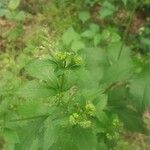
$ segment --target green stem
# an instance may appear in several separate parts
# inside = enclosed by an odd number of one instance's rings
[[[135,2],[135,4],[131,13],[130,18],[129,16],[129,21],[127,25],[126,29],[123,36],[123,42],[122,42],[118,56],[117,60],[118,58],[118,61],[120,57],[123,50],[124,44],[125,46],[125,41],[127,37],[128,33],[128,31],[132,22],[133,18],[135,14],[136,9],[139,3],[137,2]]]

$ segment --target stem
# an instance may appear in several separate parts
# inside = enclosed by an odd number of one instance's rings
[[[118,61],[120,57],[123,50],[123,48],[125,44],[125,40],[127,37],[129,28],[132,22],[133,18],[135,14],[136,9],[139,3],[137,2],[135,2],[135,4],[129,18],[129,22],[128,23],[125,31],[123,37],[123,41],[120,48],[118,56],[117,60],[118,58]]]

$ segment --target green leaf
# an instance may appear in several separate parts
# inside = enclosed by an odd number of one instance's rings
[[[58,129],[56,125],[55,128],[53,124],[50,120],[50,118],[48,118],[45,123],[46,129],[44,135],[44,140],[43,149],[45,150],[49,150],[53,144],[57,142],[59,136],[58,132],[59,134],[59,127]]]
[[[141,116],[135,111],[129,108],[120,108],[119,110],[119,108],[115,110],[119,117],[122,122],[124,123],[124,127],[129,130],[133,132],[137,132],[146,133],[146,127],[144,121],[143,122],[142,116]]]
[[[130,78],[132,74],[132,70],[133,66],[132,60],[129,58],[123,58],[125,59],[120,59],[112,64],[104,74],[102,81],[104,84],[104,82],[107,83],[112,83],[118,81],[126,80]]]
[[[149,93],[150,89],[150,78],[144,78],[140,77],[142,78],[136,78],[131,82],[130,91],[131,94],[134,101],[137,105],[138,110],[142,111],[142,112],[147,108],[149,108],[150,104],[150,91]]]
[[[84,31],[82,34],[81,32],[81,36],[86,38],[90,39],[94,38],[95,34],[96,33],[91,30],[88,30]]]
[[[101,10],[100,11],[100,17],[103,18],[104,18],[113,14],[115,10],[115,6],[110,3],[107,1],[105,1],[102,6]]]
[[[103,111],[99,109],[97,109],[96,114],[97,119],[98,119],[103,126],[103,127],[108,125],[109,119],[106,113]],[[104,129],[103,130],[104,132]]]
[[[47,80],[53,81],[55,77],[54,73],[54,69],[52,68],[52,64],[51,64],[49,59],[44,59],[40,60],[38,59],[36,60],[35,60],[29,63],[25,68],[26,71],[28,75],[29,75],[36,78],[44,81],[49,81]]]
[[[120,41],[118,42],[109,43],[107,47],[107,52],[108,58],[111,64],[112,62],[112,64],[115,63],[117,61],[119,52],[122,45],[122,42]],[[129,60],[130,56],[130,49],[128,47],[124,46],[122,50],[122,52],[120,58],[121,59],[125,59]]]
[[[0,119],[2,115],[2,118],[4,114],[7,113],[9,106],[10,102],[10,98],[9,98],[2,100],[0,103]]]
[[[85,45],[82,41],[76,40],[72,42],[71,48],[73,51],[77,51],[85,48]]]
[[[19,138],[16,132],[10,129],[6,128],[4,131],[4,136],[5,140],[9,143],[19,143]]]
[[[78,149],[79,150],[96,150],[97,140],[96,136],[91,130],[75,129],[74,128],[73,136],[72,134],[75,144],[77,145]]]
[[[92,23],[89,25],[89,29],[95,33],[99,32],[99,26],[96,24]]]
[[[100,43],[102,39],[102,38],[101,34],[96,34],[94,37],[94,46],[97,46],[99,43],[100,45]]]
[[[41,106],[42,108],[42,103],[41,103],[37,101],[38,102],[30,101],[24,101],[26,102],[22,103],[22,105],[19,105],[17,109],[17,111],[21,116],[30,117],[37,116],[38,115],[42,115],[40,114],[39,114]]]
[[[56,135],[56,133],[52,126],[50,124],[49,127],[48,126],[45,132],[44,139],[44,150],[49,150],[50,147],[55,143],[57,139],[55,139]]]
[[[11,19],[14,19],[18,21],[22,21],[25,20],[26,15],[24,11],[20,11],[18,12],[13,16],[15,17]]]
[[[11,42],[11,40],[16,40],[20,35],[21,37],[21,35],[23,32],[24,31],[22,26],[18,26],[10,30],[10,32],[8,34],[8,38]]]
[[[121,37],[119,36],[120,35],[115,32],[114,32],[112,33],[111,34],[111,42],[119,42],[121,39]]]
[[[46,116],[45,116],[30,122],[28,122],[28,124],[24,126],[17,131],[19,135],[20,139],[20,143],[16,144],[15,146],[15,150],[26,150],[30,149],[30,146],[31,148],[33,141],[34,143],[34,138],[35,140],[38,136],[38,133],[39,131],[42,127],[46,118],[48,117]]]
[[[89,29],[88,29],[82,33],[81,32],[81,37],[84,37],[89,39],[93,39],[95,35],[99,30],[99,26],[96,24],[93,23],[89,25]]]
[[[100,100],[98,102],[96,106],[97,110],[102,110],[106,108],[107,104],[107,95],[103,94],[102,93],[99,97]]]
[[[47,98],[51,96],[55,93],[53,90],[42,84],[36,81],[30,81],[21,86],[20,88],[17,92],[16,94],[21,97],[28,98],[35,98],[33,99],[40,98]]]
[[[5,14],[9,11],[6,9],[0,8],[0,15],[1,17],[7,15]]]
[[[83,11],[79,13],[79,19],[84,23],[90,18],[90,14],[89,11]]]
[[[20,2],[20,0],[10,0],[8,6],[8,8],[14,10],[19,6]]]
[[[79,40],[80,38],[79,34],[76,32],[75,31],[71,26],[66,32],[65,31],[62,37],[62,40],[64,44],[68,46],[70,43],[71,45],[71,42],[75,40]]]

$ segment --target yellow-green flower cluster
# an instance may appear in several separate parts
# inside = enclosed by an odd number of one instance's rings
[[[91,117],[94,117],[96,112],[95,106],[91,103],[87,103],[84,108],[83,107],[80,111],[80,113],[73,113],[71,116],[70,114],[69,121],[71,125],[78,125],[83,128],[90,128],[92,126]]]
[[[95,106],[91,103],[87,103],[89,104],[86,104],[85,108],[87,115],[94,116],[95,116],[96,110]]]
[[[73,113],[69,118],[69,120],[70,124],[74,126],[74,125],[78,125],[83,128],[90,128],[92,124],[92,122],[91,121],[87,119],[83,119],[82,116],[77,113]]]
[[[71,125],[77,125],[80,119],[79,114],[75,113],[74,113],[69,117],[69,121]]]
[[[90,128],[92,126],[92,122],[89,120],[84,120],[86,121],[82,121],[78,124],[83,128]]]
[[[117,129],[121,129],[123,126],[123,125],[119,120],[118,118],[114,118],[112,122],[113,127]]]
[[[56,61],[59,61],[57,62],[62,63],[63,67],[68,68],[66,67],[71,67],[80,66],[82,63],[82,58],[77,54],[73,52],[57,52],[56,54],[55,52],[55,57]]]
[[[120,119],[116,118],[112,120],[114,121],[112,123],[114,127],[118,127],[120,124],[119,120]]]
[[[55,53],[55,58],[59,60],[65,60],[67,57],[67,53],[69,52],[59,52]]]
[[[119,133],[117,132],[112,133],[110,134],[111,133],[106,133],[106,138],[109,140],[118,139],[119,137]]]

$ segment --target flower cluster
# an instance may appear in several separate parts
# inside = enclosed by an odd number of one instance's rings
[[[83,128],[90,128],[92,124],[92,122],[91,121],[87,119],[83,119],[83,117],[77,113],[73,113],[71,116],[70,114],[69,121],[72,126],[78,125]]]
[[[82,58],[77,54],[73,52],[57,52],[57,54],[56,52],[54,56],[55,58],[55,59],[57,62],[58,63],[62,66],[60,67],[67,68],[73,68],[78,67],[82,65]]]
[[[95,106],[91,103],[87,103],[84,108],[83,107],[80,111],[82,112],[82,114],[78,113],[73,113],[71,116],[70,114],[69,121],[72,126],[77,125],[78,125],[83,128],[90,128],[92,126],[91,117],[94,117],[96,112]]]
[[[87,115],[91,116],[95,116],[96,110],[95,106],[91,103],[87,103],[89,104],[86,104],[85,108]]]

